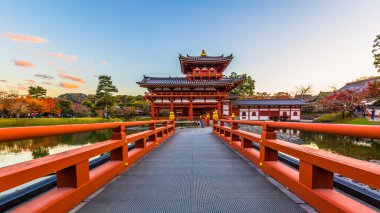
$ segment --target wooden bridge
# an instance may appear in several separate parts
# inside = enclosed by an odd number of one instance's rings
[[[379,205],[376,200],[369,204],[334,187],[334,177],[335,173],[365,184],[373,188],[380,189],[380,166],[375,164],[297,145],[276,139],[275,129],[290,129],[380,139],[380,126],[366,126],[272,122],[219,120],[214,122],[211,128],[175,130],[174,123],[167,121],[122,122],[114,123],[11,128],[0,129],[0,141],[7,141],[106,129],[113,129],[112,139],[69,151],[25,162],[0,169],[0,187],[1,193],[47,175],[55,174],[56,178],[55,185],[47,189],[41,194],[12,201],[2,208],[17,212],[63,212],[72,210],[82,212],[263,212],[300,212],[317,210],[323,212],[377,212]],[[238,129],[241,124],[262,126],[264,132],[260,135]],[[148,125],[148,130],[129,135],[125,135],[125,127]],[[102,164],[91,166],[90,159],[109,152],[109,158]],[[292,167],[280,158],[284,155],[298,162],[298,168]]]

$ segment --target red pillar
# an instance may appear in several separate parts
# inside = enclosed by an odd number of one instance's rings
[[[258,106],[258,120],[260,120],[260,106]]]
[[[151,104],[151,117],[153,121],[155,118],[155,112],[154,99],[152,99]]]
[[[219,97],[218,100],[217,107],[218,113],[219,118],[222,114],[221,111],[221,103]]]
[[[189,120],[192,121],[193,121],[193,106],[192,97],[190,97],[189,113]]]
[[[228,109],[229,115],[232,115],[232,101],[229,101],[228,104]]]
[[[174,112],[174,109],[173,98],[170,98],[170,111],[173,112]]]

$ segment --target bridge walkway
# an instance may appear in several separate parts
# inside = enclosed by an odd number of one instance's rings
[[[251,166],[247,160],[238,155],[211,132],[211,128],[203,128],[199,129],[189,129],[177,130],[176,134],[166,142],[139,161],[129,170],[110,183],[94,197],[88,200],[78,211],[83,212],[200,212],[304,212],[305,210]]]

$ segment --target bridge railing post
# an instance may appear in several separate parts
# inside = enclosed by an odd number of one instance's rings
[[[273,131],[276,129],[272,128],[265,123],[262,126],[262,132],[260,142],[260,162],[259,164],[263,169],[265,172],[265,162],[270,161],[278,161],[278,151],[270,148],[266,146],[266,140],[274,140],[278,137],[276,137],[276,133]]]
[[[239,125],[235,122],[233,122],[232,119],[230,124],[232,124],[231,127],[231,141],[237,141],[241,140],[239,139],[239,135],[235,134],[235,131],[239,129],[238,126]]]
[[[59,171],[57,171],[57,187],[59,188],[66,187],[77,188],[85,184],[90,181],[89,174],[89,161],[85,160],[74,165],[63,169]]]
[[[322,168],[314,165],[302,160],[300,160],[299,167],[299,182],[311,189],[333,189],[333,181],[334,173],[325,169]]]
[[[155,122],[151,122],[153,123],[149,124],[149,130],[154,130],[154,134],[153,134],[149,136],[148,135],[148,140],[149,142],[153,142],[157,144],[157,135]]]
[[[122,124],[116,128],[112,130],[112,134],[111,139],[114,140],[120,140],[124,142],[124,145],[120,147],[110,151],[110,160],[113,161],[122,161],[125,163],[127,162],[128,156],[128,147],[126,139],[126,130],[125,125]]]
[[[221,136],[223,136],[224,138],[225,133],[224,129],[220,128],[219,131],[221,132],[219,132]],[[219,126],[222,127],[224,126],[224,121],[220,121],[220,122]]]

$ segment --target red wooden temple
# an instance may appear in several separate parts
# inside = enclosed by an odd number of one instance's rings
[[[170,112],[174,112],[177,119],[194,121],[194,117],[209,113],[212,117],[212,112],[216,110],[220,116],[222,113],[222,103],[230,91],[242,83],[242,79],[238,78],[229,78],[223,77],[223,73],[231,62],[233,58],[232,54],[228,56],[207,56],[206,52],[203,50],[200,56],[188,56],[179,55],[179,59],[182,73],[186,77],[150,77],[146,76],[139,82],[137,82],[140,86],[148,89],[145,96],[151,103],[151,115],[153,119],[161,116],[167,118]],[[231,104],[229,104],[228,111],[231,115]]]

